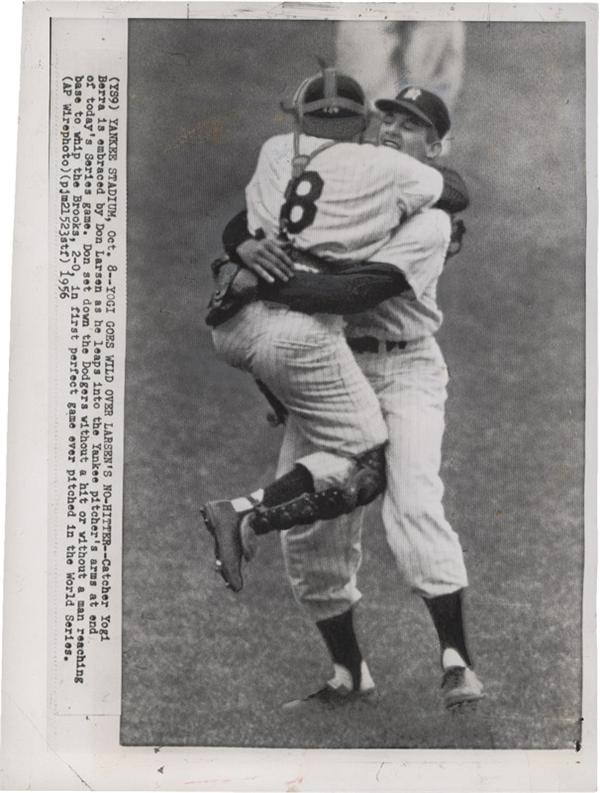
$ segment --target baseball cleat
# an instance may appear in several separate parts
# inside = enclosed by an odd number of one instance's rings
[[[375,687],[362,690],[352,690],[343,685],[335,686],[328,683],[322,688],[301,699],[289,701],[282,705],[282,711],[289,713],[295,712],[299,713],[319,709],[333,709],[346,706],[355,703],[375,704],[377,697],[377,691]]]
[[[447,709],[461,709],[465,704],[475,703],[484,697],[483,689],[483,685],[473,670],[465,667],[455,666],[457,667],[449,667],[444,673],[441,686],[443,695],[444,704]]]
[[[228,587],[235,592],[239,592],[243,587],[241,568],[243,553],[240,531],[240,521],[241,515],[235,511],[230,501],[212,501],[205,504],[200,510],[206,527],[214,540],[215,546],[215,568],[220,574]]]

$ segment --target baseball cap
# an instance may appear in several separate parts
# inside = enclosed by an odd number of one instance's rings
[[[303,81],[297,90],[291,103],[282,101],[281,106],[284,111],[294,113],[303,133],[313,136],[338,140],[348,140],[364,131],[368,117],[368,104],[360,84],[350,76],[340,73],[333,67],[329,67],[320,61],[321,71]]]
[[[434,128],[441,140],[450,129],[450,118],[448,109],[442,99],[430,91],[414,86],[407,86],[393,99],[380,99],[375,102],[376,109],[386,113],[403,112],[410,113]]]

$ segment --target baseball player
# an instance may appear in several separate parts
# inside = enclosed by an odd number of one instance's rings
[[[443,266],[450,236],[450,222],[447,213],[434,208],[417,214],[403,225],[395,238],[395,250],[386,249],[386,261],[395,262],[412,286],[413,300],[397,295],[364,312],[346,316],[348,342],[379,400],[388,431],[386,454],[387,487],[381,509],[387,539],[400,571],[427,606],[440,641],[443,701],[449,709],[482,699],[484,689],[473,668],[465,637],[462,600],[467,578],[460,541],[446,519],[442,504],[443,486],[439,476],[448,372],[434,336],[443,321],[436,299],[437,282]],[[281,534],[284,559],[295,597],[315,623],[332,657],[334,673],[326,685],[307,697],[286,704],[290,711],[313,706],[343,704],[374,695],[375,687],[359,645],[353,623],[353,606],[362,598],[356,582],[361,559],[361,511],[334,520],[296,527]],[[375,102],[383,117],[379,133],[379,144],[397,148],[421,160],[436,156],[451,123],[440,99],[423,89],[408,87],[394,99]],[[288,471],[293,461],[312,448],[291,416],[286,429],[277,472]],[[302,283],[281,282],[271,296],[303,310],[311,310],[310,274],[303,275]],[[264,242],[246,242],[242,239],[228,241],[244,256],[251,270],[259,260],[262,268],[269,255]],[[311,297],[322,311],[317,276]]]
[[[296,270],[315,270],[316,255],[326,256],[328,269],[346,274],[353,261],[371,260],[371,270],[361,269],[363,284],[380,265],[373,261],[386,249],[400,221],[438,200],[444,182],[439,172],[413,158],[392,149],[353,142],[367,126],[367,108],[361,87],[352,79],[324,66],[321,73],[302,82],[290,108],[296,115],[297,126],[294,134],[274,136],[263,145],[254,175],[246,190],[249,231],[275,236],[279,233],[293,242]],[[378,402],[344,339],[342,316],[320,312],[301,313],[261,299],[248,304],[214,328],[213,339],[218,354],[234,366],[251,372],[282,401],[312,448],[281,481],[274,484],[277,503],[302,499],[278,511],[277,529],[313,521],[319,514],[334,517],[373,499],[383,488],[381,447],[388,436]],[[258,527],[256,506],[274,506],[272,487],[240,498],[206,503],[202,509],[205,524],[215,541],[215,551],[223,579],[236,592],[242,588],[241,557],[251,555],[238,528],[244,516]],[[411,289],[399,272],[388,266],[401,289]],[[300,497],[315,490],[323,497],[309,500]]]

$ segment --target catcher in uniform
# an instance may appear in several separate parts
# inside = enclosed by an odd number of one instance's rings
[[[265,297],[225,311],[219,289],[210,314],[216,352],[229,363],[252,373],[282,402],[311,448],[281,480],[246,497],[209,502],[201,509],[206,526],[214,539],[218,568],[229,587],[238,592],[242,588],[241,555],[251,555],[245,540],[251,527],[257,532],[310,523],[318,517],[335,517],[371,500],[382,491],[384,460],[381,448],[388,435],[377,399],[345,341],[341,313],[299,312],[268,299],[268,293],[255,293],[256,283],[249,283],[246,297]],[[396,150],[353,142],[366,127],[368,113],[363,91],[353,79],[324,66],[321,73],[302,82],[289,109],[297,116],[294,134],[274,136],[263,145],[254,176],[246,189],[247,221],[250,232],[282,237],[289,241],[292,271],[313,271],[323,267],[339,276],[354,272],[359,261],[363,287],[373,274],[387,268],[396,286],[408,291],[411,287],[397,269],[374,261],[393,247],[393,234],[402,220],[435,203],[442,193],[443,179],[440,172]],[[216,271],[228,268],[237,287],[246,274],[226,258],[217,261]],[[378,288],[377,303],[385,295],[389,277]],[[264,508],[282,507],[266,516]],[[314,499],[303,497],[316,491]]]
[[[346,315],[348,343],[378,398],[387,427],[388,443],[385,450],[387,485],[381,510],[387,538],[398,567],[416,594],[422,597],[432,618],[440,641],[443,701],[448,709],[481,699],[484,689],[474,670],[465,639],[462,598],[468,579],[459,538],[446,520],[442,503],[443,485],[439,476],[448,372],[434,336],[443,319],[436,300],[436,286],[447,255],[451,222],[448,213],[436,208],[419,213],[402,225],[387,256],[411,284],[412,295],[400,292],[365,312]],[[323,521],[282,532],[282,545],[286,568],[296,599],[314,621],[331,655],[335,673],[325,686],[309,696],[286,704],[287,709],[345,703],[374,696],[375,686],[361,652],[353,625],[353,608],[362,596],[356,584],[361,558],[361,511],[330,521]],[[420,88],[407,87],[394,100],[380,99],[375,104],[383,115],[378,142],[424,160],[436,157],[451,120],[440,98]],[[319,276],[305,273],[300,280],[279,281],[269,297],[302,310],[335,311],[334,298],[328,310],[321,299]],[[230,223],[227,246],[238,251],[247,267],[260,274],[269,260],[272,275],[280,265],[266,241],[246,241],[244,234],[235,236]],[[277,472],[287,472],[294,461],[312,449],[291,415],[287,423]],[[342,278],[338,278],[338,287],[343,298]]]

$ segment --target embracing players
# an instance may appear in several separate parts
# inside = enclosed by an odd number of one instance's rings
[[[377,399],[344,339],[342,314],[351,308],[336,297],[334,313],[296,311],[271,300],[264,284],[258,300],[222,315],[212,311],[213,337],[217,353],[231,364],[248,371],[268,387],[283,404],[316,451],[302,456],[282,481],[245,497],[206,504],[203,511],[206,524],[215,540],[221,575],[235,592],[242,588],[241,557],[250,555],[244,539],[253,531],[282,530],[323,517],[334,517],[370,501],[383,490],[383,445],[388,435]],[[295,133],[273,137],[263,145],[253,178],[246,189],[247,222],[250,232],[289,240],[294,272],[324,271],[343,281],[360,300],[360,309],[375,304],[391,294],[411,292],[411,283],[398,268],[388,263],[387,251],[401,222],[438,200],[444,183],[440,172],[400,152],[357,142],[367,123],[368,110],[361,87],[351,78],[330,67],[322,67],[322,72],[302,82],[289,109],[295,116]],[[328,280],[323,272],[320,291],[323,299],[327,297]]]
[[[265,288],[261,294],[301,312],[346,313],[348,342],[381,406],[389,441],[385,451],[388,483],[381,511],[388,541],[398,565],[414,591],[424,599],[439,637],[443,672],[442,694],[447,708],[481,699],[483,688],[473,669],[463,632],[462,594],[468,582],[459,538],[446,521],[442,504],[443,487],[439,474],[448,371],[434,337],[443,319],[436,300],[436,286],[447,254],[451,223],[447,213],[437,208],[419,212],[403,224],[377,255],[386,262],[363,289],[359,274],[298,273],[293,279]],[[290,708],[345,702],[372,694],[374,685],[360,649],[353,625],[353,608],[361,596],[356,580],[360,561],[360,516],[356,514],[292,529],[281,534],[286,568],[296,598],[316,624],[334,662],[334,677],[314,694],[287,704]],[[428,163],[438,155],[451,122],[444,104],[434,94],[409,86],[393,100],[378,100],[377,107],[384,114],[378,142]],[[268,261],[272,274],[288,263],[268,240],[248,240],[247,233],[227,240],[229,252],[238,252],[247,267],[263,276]],[[287,423],[278,473],[294,472],[294,462],[316,449],[293,414]],[[376,299],[376,285],[385,282],[388,291]],[[465,208],[459,202],[444,207],[450,212]],[[389,268],[396,270],[401,280],[393,280]]]

